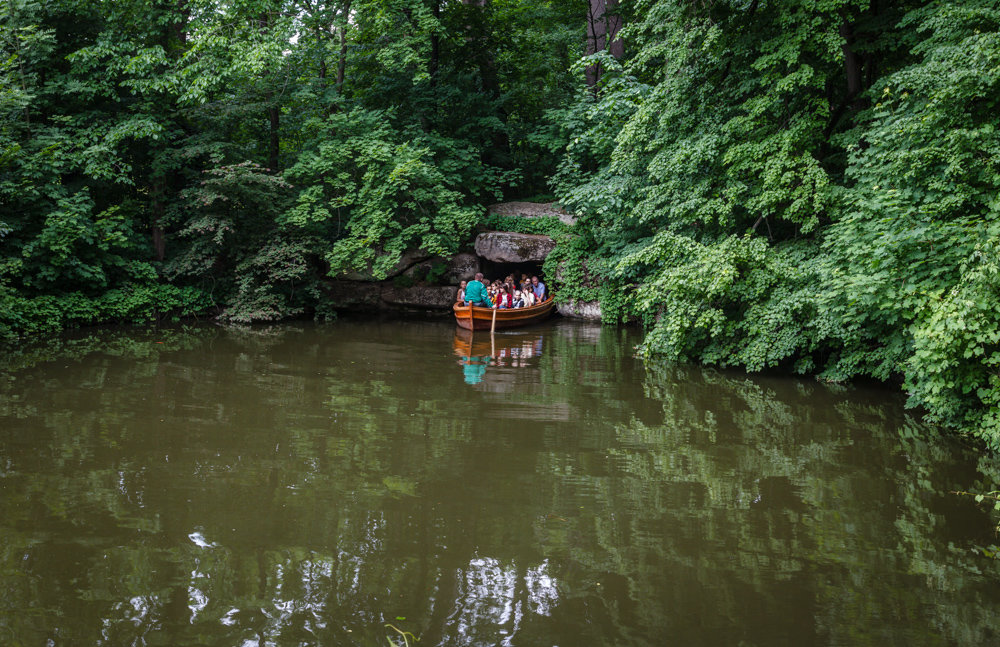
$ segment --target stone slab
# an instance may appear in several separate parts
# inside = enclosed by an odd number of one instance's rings
[[[452,286],[423,286],[399,287],[389,284],[385,284],[382,289],[381,300],[390,306],[434,310],[446,310],[451,308],[455,302],[457,294],[457,288]]]
[[[477,236],[475,243],[475,251],[478,256],[494,262],[509,263],[542,262],[554,248],[557,243],[550,237],[542,235],[523,234],[511,232],[485,232]]]
[[[570,302],[557,304],[557,311],[564,317],[595,321],[599,321],[603,318],[599,302],[595,301],[585,301],[571,300]]]

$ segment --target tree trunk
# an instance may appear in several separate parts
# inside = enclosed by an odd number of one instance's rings
[[[476,53],[481,84],[485,93],[496,102],[500,118],[506,125],[509,116],[500,101],[501,90],[494,49],[491,45],[491,24],[485,14],[489,9],[489,0],[462,0],[466,6],[475,8],[478,13],[477,18],[466,25],[466,39]],[[510,146],[509,136],[506,129],[501,129],[493,133],[491,147],[492,163],[502,166],[509,164]]]
[[[615,11],[618,5],[618,0],[589,0],[587,18],[587,37],[586,54],[590,55],[607,49],[612,56],[620,60],[624,55],[624,45],[618,35],[622,27],[622,19]],[[596,86],[602,73],[601,66],[597,64],[588,67],[586,71],[586,80],[588,85],[592,87]]]
[[[280,115],[280,107],[272,91],[269,87],[264,93],[265,102],[269,104],[266,110],[269,125],[268,152],[268,170],[272,172],[279,172],[279,149],[280,141],[279,137]],[[266,12],[259,15],[258,24],[262,33],[267,34],[270,28],[270,17]],[[268,82],[265,77],[264,82]]]
[[[466,25],[466,40],[473,45],[477,55],[480,79],[483,88],[492,98],[498,98],[500,94],[499,84],[496,72],[496,66],[494,54],[489,44],[489,34],[483,30],[476,33],[476,27],[487,24],[485,20],[480,14],[477,20]],[[481,13],[486,11],[488,0],[463,0],[463,4],[470,7],[474,7]]]
[[[323,29],[317,28],[316,30],[316,41],[322,53],[320,57],[319,68],[319,72],[318,76],[321,82],[321,86],[325,87],[325,82],[328,72],[325,48],[324,44],[326,39],[324,36],[325,33]]]
[[[155,173],[151,179],[151,191],[150,220],[151,240],[156,261],[163,261],[165,257],[165,219],[167,196],[167,191],[174,188],[177,177],[177,169],[173,169]],[[187,37],[187,28],[191,13],[188,0],[176,0],[174,6],[176,10],[176,18],[162,34],[162,43],[168,55],[176,61],[180,59],[186,49]]]
[[[844,55],[845,74],[847,83],[847,99],[851,100],[861,93],[862,89],[862,59],[853,49],[855,39],[852,25],[848,23],[843,23],[840,27],[840,35],[845,39],[842,48]]]

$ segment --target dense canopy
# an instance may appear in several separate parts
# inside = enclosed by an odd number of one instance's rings
[[[322,281],[352,269],[369,268],[379,277],[411,248],[446,257],[467,247],[492,201],[551,196],[579,216],[576,226],[532,223],[560,240],[547,265],[562,299],[599,300],[607,320],[637,318],[648,328],[643,353],[757,370],[779,367],[838,381],[863,376],[899,381],[930,418],[1000,446],[1000,109],[1000,2],[852,0],[346,0],[50,0],[11,0],[0,5],[0,330],[6,338],[82,324],[213,312],[233,322],[272,320],[300,314],[327,315]]]

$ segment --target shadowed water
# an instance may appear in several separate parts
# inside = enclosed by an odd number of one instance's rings
[[[993,490],[999,463],[913,422],[892,390],[826,387],[812,381],[642,363],[632,357],[637,332],[565,322],[496,335],[459,333],[449,322],[365,321],[238,330],[206,326],[154,332],[116,331],[71,337],[3,354],[0,376],[0,645],[386,645],[420,637],[419,645],[621,646],[638,645],[987,645],[999,641],[1000,568],[984,551],[996,542],[992,509],[948,492]]]

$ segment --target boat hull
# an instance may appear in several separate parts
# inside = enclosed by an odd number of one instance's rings
[[[550,298],[544,302],[527,308],[503,309],[496,309],[472,306],[466,306],[456,303],[453,307],[457,325],[468,330],[490,330],[493,326],[495,315],[495,329],[510,328],[529,325],[540,322],[549,317],[554,309],[554,300]]]

